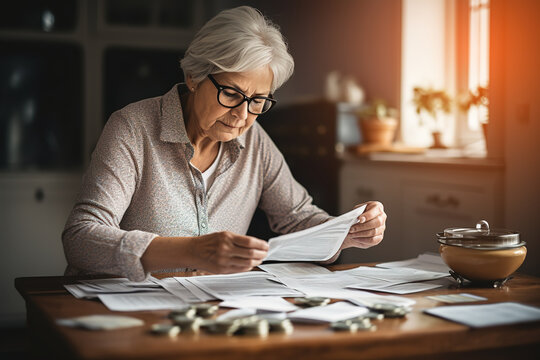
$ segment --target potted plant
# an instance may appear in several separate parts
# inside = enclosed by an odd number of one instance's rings
[[[437,90],[430,88],[415,87],[413,90],[414,92],[413,102],[416,108],[416,112],[419,116],[420,124],[423,125],[429,126],[431,130],[433,138],[433,144],[430,148],[447,148],[442,142],[442,134],[443,124],[440,115],[442,113],[448,114],[451,110],[451,106],[452,102],[451,97],[447,94],[445,90]],[[427,113],[429,120],[422,117],[422,113]]]
[[[369,106],[365,107],[357,113],[359,124],[361,131],[363,142],[367,144],[386,146],[390,146],[393,142],[398,123],[397,118],[397,110],[394,109],[387,106],[385,101],[380,99],[375,99]]]
[[[489,104],[488,91],[488,87],[478,86],[475,91],[469,90],[467,94],[461,97],[461,99],[458,103],[460,111],[468,112],[471,107],[476,107],[485,109],[485,117],[480,119],[480,121],[485,139],[487,139],[487,135],[488,113],[487,108]]]

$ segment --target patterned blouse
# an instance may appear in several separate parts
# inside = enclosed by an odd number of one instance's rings
[[[327,221],[330,215],[314,205],[306,190],[295,181],[281,153],[258,123],[237,138],[223,144],[223,153],[217,166],[213,183],[205,192],[201,172],[189,164],[194,152],[186,132],[178,91],[185,91],[184,86],[176,84],[166,95],[133,103],[112,114],[104,128],[83,179],[80,193],[65,226],[62,236],[63,245],[68,264],[65,275],[102,273],[123,276],[136,281],[144,279],[146,275],[140,260],[150,242],[157,236],[198,236],[217,231],[229,231],[240,234],[246,233],[255,210],[258,206],[266,213],[272,230],[278,233],[287,233],[304,229]],[[167,271],[184,271],[189,269],[179,268]]]

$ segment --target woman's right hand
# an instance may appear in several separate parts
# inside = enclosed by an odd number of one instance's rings
[[[254,237],[235,234],[228,231],[222,231],[201,236],[193,239],[190,249],[191,256],[194,261],[195,268],[213,273],[232,273],[248,271],[254,267],[260,265],[267,254],[268,250],[268,242]]]

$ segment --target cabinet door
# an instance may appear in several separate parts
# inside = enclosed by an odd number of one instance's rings
[[[368,249],[361,249],[353,248],[345,250],[340,258],[339,263],[351,263],[385,261],[394,260],[399,257],[400,247],[399,216],[400,210],[399,201],[399,181],[392,168],[364,162],[350,162],[343,165],[340,174],[340,207],[341,213],[349,211],[357,204],[372,200],[379,201],[384,205],[385,211],[388,216],[384,239],[380,244]]]
[[[26,175],[16,176],[12,175],[0,178],[0,221],[2,248],[0,259],[0,286],[3,290],[0,295],[2,306],[0,310],[0,324],[5,325],[11,324],[20,325],[24,324],[25,312],[23,299],[16,291],[13,284],[15,277],[35,276],[62,275],[66,266],[66,262],[61,241],[61,233],[68,215],[73,206],[80,182],[80,175]]]
[[[476,178],[476,182],[483,185],[475,185],[452,182],[404,181],[402,185],[402,212],[401,216],[402,224],[402,234],[403,248],[402,253],[404,257],[414,257],[423,252],[438,250],[438,244],[436,240],[436,233],[450,227],[474,227],[479,220],[484,219],[492,224],[496,224],[496,196],[494,188],[487,183]]]

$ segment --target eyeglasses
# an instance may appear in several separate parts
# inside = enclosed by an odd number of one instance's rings
[[[250,114],[257,115],[262,114],[270,110],[277,102],[276,100],[272,98],[272,93],[268,97],[260,96],[248,97],[242,92],[232,87],[220,85],[210,73],[208,77],[214,85],[218,91],[217,94],[217,99],[219,104],[227,108],[234,108],[240,106],[243,102],[247,101],[248,105],[247,109]]]

